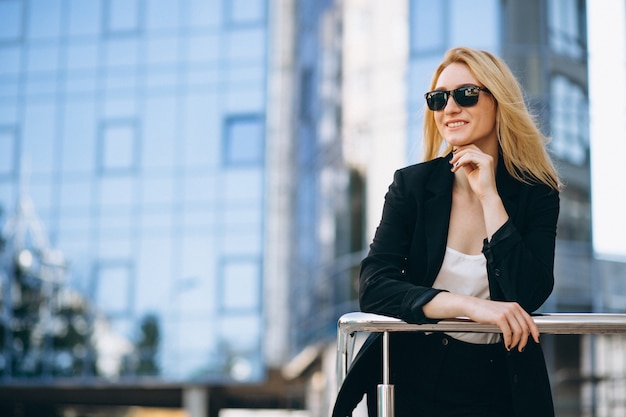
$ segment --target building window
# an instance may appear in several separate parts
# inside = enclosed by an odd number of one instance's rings
[[[15,165],[16,157],[17,128],[11,126],[0,126],[0,178],[13,176],[16,169],[16,163]]]
[[[231,25],[250,25],[263,23],[265,19],[265,1],[261,0],[232,0],[225,3],[226,21]]]
[[[140,8],[140,0],[105,0],[104,28],[104,33],[111,35],[133,35],[139,32],[141,23],[140,18],[143,14]]]
[[[553,51],[577,59],[581,59],[585,58],[586,44],[586,23],[585,0],[556,0],[548,2],[549,36],[550,45]]]
[[[227,117],[225,120],[222,158],[224,166],[258,165],[262,164],[264,160],[264,123],[259,115],[236,115]]]
[[[438,52],[445,47],[447,26],[446,17],[450,17],[448,1],[413,0],[410,4],[410,48],[413,53],[421,53]],[[439,33],[433,35],[433,28],[440,28]]]
[[[551,82],[551,98],[552,104],[551,119],[552,137],[551,148],[558,158],[576,165],[584,165],[588,163],[589,153],[589,134],[588,101],[583,88],[562,75],[555,74]]]
[[[68,7],[67,20],[67,32],[72,37],[77,36],[83,36],[98,35],[100,30],[101,14],[101,8],[99,0],[70,0],[67,6]]]
[[[24,28],[25,36],[32,40],[49,40],[58,39],[61,35],[61,29],[63,25],[62,16],[63,6],[61,1],[55,1],[31,0],[20,2],[24,3],[23,10],[25,15],[24,22]]]
[[[114,120],[103,123],[100,130],[98,159],[100,172],[104,174],[127,174],[132,172],[136,169],[138,158],[138,130],[136,121],[132,120]]]
[[[133,276],[131,262],[129,261],[112,261],[99,264],[96,268],[96,275],[95,300],[99,310],[103,311],[108,316],[122,316],[130,314],[132,302],[132,280]]]
[[[22,30],[22,2],[18,0],[9,0],[7,1],[0,1],[0,42],[18,41],[21,36]]]
[[[219,283],[221,287],[219,299],[220,305],[220,310],[226,313],[250,313],[260,311],[261,299],[261,289],[260,280],[261,273],[258,259],[242,257],[224,258],[221,267],[221,271]]]
[[[3,93],[6,94],[5,91],[11,91],[13,96],[17,95],[18,87],[18,79],[17,75],[20,74],[22,57],[24,54],[23,50],[18,48],[17,46],[3,46],[0,40],[0,75],[4,78],[2,82],[3,86],[2,87]]]

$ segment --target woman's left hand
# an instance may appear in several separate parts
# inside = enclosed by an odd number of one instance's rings
[[[450,162],[452,165],[452,172],[456,172],[462,170],[466,175],[470,186],[476,195],[482,200],[498,194],[497,191],[495,177],[495,163],[492,156],[482,151],[475,145],[460,146],[455,150],[452,158]]]
[[[487,233],[486,237],[490,240],[493,235],[509,218],[499,194],[496,185],[495,171],[497,163],[491,155],[480,150],[477,146],[473,145],[461,146],[456,149],[450,162],[452,165],[452,172],[456,173],[465,174],[468,184],[472,191],[478,198],[482,206],[485,225],[485,229]]]

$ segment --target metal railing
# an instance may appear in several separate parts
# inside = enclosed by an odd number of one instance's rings
[[[384,334],[382,343],[383,351],[383,381],[378,386],[377,397],[378,417],[394,417],[394,388],[389,382],[389,332],[461,332],[500,333],[500,329],[496,326],[477,323],[465,318],[443,320],[434,324],[410,324],[395,318],[369,313],[354,312],[345,314],[338,319],[337,361],[337,386],[341,386],[353,357],[356,339],[355,335],[359,332],[379,332]],[[539,331],[544,334],[626,334],[626,314],[582,313],[552,313],[533,316]]]

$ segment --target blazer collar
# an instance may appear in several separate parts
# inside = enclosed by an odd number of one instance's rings
[[[452,157],[452,153],[450,153],[444,157],[436,159],[437,164],[432,172],[430,177],[427,182],[426,188],[429,196],[429,198],[442,198],[443,195],[451,195],[452,185],[453,185],[454,175],[451,171],[452,166],[448,163]]]

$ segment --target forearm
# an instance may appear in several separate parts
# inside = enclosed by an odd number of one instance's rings
[[[471,317],[471,304],[479,300],[471,296],[447,292],[441,292],[431,299],[428,303],[423,306],[423,312],[426,317],[432,319],[443,319],[461,317]]]
[[[488,196],[481,198],[485,227],[487,235],[487,239],[490,240],[497,230],[498,230],[508,221],[509,217],[500,197],[496,192],[494,195]]]

